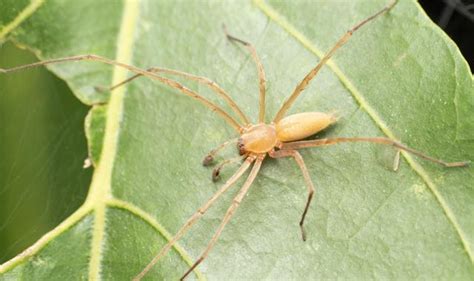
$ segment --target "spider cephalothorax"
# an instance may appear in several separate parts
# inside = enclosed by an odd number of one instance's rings
[[[264,124],[251,125],[248,129],[247,128],[238,140],[238,145],[239,153],[242,155],[249,153],[253,153],[258,154],[266,153],[270,151],[274,148],[280,146],[281,144],[278,140],[275,126],[272,124],[268,125]]]

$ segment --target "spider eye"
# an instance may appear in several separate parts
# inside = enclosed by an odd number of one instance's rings
[[[246,153],[245,146],[243,142],[242,138],[239,138],[237,145],[238,151],[239,149],[239,154],[242,155],[244,155]]]

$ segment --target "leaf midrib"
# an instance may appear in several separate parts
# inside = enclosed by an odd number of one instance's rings
[[[47,244],[74,226],[94,211],[95,206],[91,204],[84,204],[71,215],[52,230],[44,235],[37,241],[24,251],[10,260],[0,265],[0,274],[8,272],[24,261],[33,256],[43,249]],[[104,203],[106,208],[115,208],[123,210],[141,219],[159,233],[164,238],[169,241],[172,237],[169,231],[152,216],[137,206],[125,201],[114,198],[109,198]],[[177,243],[174,243],[173,248],[182,259],[190,266],[191,266],[193,262],[184,248]],[[206,279],[199,270],[195,270],[198,280],[206,280]]]
[[[102,253],[104,246],[104,242],[106,218],[106,200],[112,197],[112,180],[113,168],[115,161],[120,133],[120,121],[123,114],[123,100],[127,87],[120,87],[110,96],[109,103],[106,114],[106,123],[100,161],[93,175],[88,196],[86,200],[85,204],[90,204],[94,206],[94,219],[91,244],[89,266],[89,280],[100,280],[101,271]],[[139,1],[124,1],[123,12],[116,44],[117,51],[115,60],[123,63],[130,64],[132,60],[133,53],[132,48],[134,44],[134,33],[137,23],[139,8]],[[113,85],[127,78],[127,70],[118,66],[113,67],[112,85]]]
[[[409,154],[402,151],[402,155],[406,160],[408,164],[424,182],[432,192],[447,218],[455,230],[471,263],[474,263],[474,253],[472,253],[467,236],[457,220],[452,210],[441,194],[429,175],[415,159]],[[372,106],[367,101],[364,96],[354,85],[351,81],[331,58],[326,64],[346,88],[361,108],[365,110],[378,128],[388,137],[395,140],[397,139],[394,134]],[[324,52],[320,50],[301,32],[285,18],[263,0],[253,0],[257,8],[270,19],[302,45],[306,49],[320,59],[324,56]]]
[[[101,280],[101,267],[103,254],[106,218],[106,208],[111,207],[122,208],[139,217],[149,224],[169,241],[171,236],[151,215],[127,202],[113,198],[112,189],[112,181],[113,169],[119,141],[124,98],[127,87],[125,86],[117,89],[110,97],[106,114],[106,123],[103,144],[99,163],[94,173],[88,196],[84,205],[91,205],[95,216],[94,222],[89,265],[89,280]],[[134,39],[135,32],[139,18],[139,9],[140,1],[130,1],[124,0],[124,6],[117,43],[117,54],[115,60],[126,64],[132,64]],[[128,78],[128,71],[121,66],[115,66],[113,71],[112,82],[112,86]],[[173,246],[187,264],[191,266],[192,262],[188,257],[183,249],[178,245]],[[197,278],[203,280],[202,274],[196,270]]]
[[[127,87],[122,87],[111,95],[109,102],[108,110],[106,114],[107,120],[104,136],[103,149],[101,153],[101,161],[94,172],[87,199],[82,206],[52,230],[45,234],[37,241],[24,251],[10,260],[0,265],[0,273],[4,273],[14,268],[39,252],[51,241],[75,225],[89,214],[94,215],[94,222],[89,265],[89,280],[95,280],[100,279],[100,270],[105,229],[105,208],[118,208],[127,211],[143,220],[169,241],[172,236],[162,225],[149,214],[130,203],[114,198],[111,191],[111,180],[119,135],[121,118],[123,111],[123,99]],[[134,31],[137,24],[140,1],[130,1],[124,0],[124,11],[117,43],[117,51],[116,60],[125,63],[131,63],[133,51]],[[0,40],[4,38],[33,14],[44,4],[46,0],[33,0],[9,23],[0,30]],[[115,67],[113,71],[112,85],[127,78],[127,71],[120,67]],[[187,252],[176,242],[172,247],[190,267],[192,262]],[[206,280],[197,268],[194,272],[199,280]],[[38,53],[34,52],[38,58]]]

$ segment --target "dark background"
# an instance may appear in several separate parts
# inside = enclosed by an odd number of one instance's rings
[[[424,9],[434,22],[438,24],[456,43],[459,47],[463,55],[469,63],[471,70],[474,69],[474,0],[419,0],[419,2]]]

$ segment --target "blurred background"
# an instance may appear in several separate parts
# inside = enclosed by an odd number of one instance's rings
[[[11,75],[0,77],[0,232],[0,264],[15,256],[33,243],[78,208],[85,198],[92,174],[92,169],[82,170],[83,161],[87,156],[87,146],[84,133],[84,119],[89,108],[77,100],[64,82],[44,69],[40,68]],[[473,70],[474,63],[474,0],[419,0],[421,4],[431,18],[456,42]],[[12,43],[0,43],[0,65],[9,67],[31,62],[36,59],[30,52],[16,48]],[[50,93],[37,97],[37,93]]]
[[[66,84],[44,68],[37,68],[31,70],[0,76],[0,264],[17,255],[62,221],[79,207],[85,199],[92,174],[92,168],[86,170],[82,168],[83,162],[87,155],[87,147],[84,131],[84,120],[89,108],[80,102],[72,93]],[[9,42],[4,44],[0,44],[0,66],[9,67],[29,63],[36,60],[35,56],[29,51],[19,49]]]
[[[419,0],[419,2],[432,20],[440,26],[456,43],[459,47],[463,55],[468,62],[472,71],[474,64],[474,0]]]

